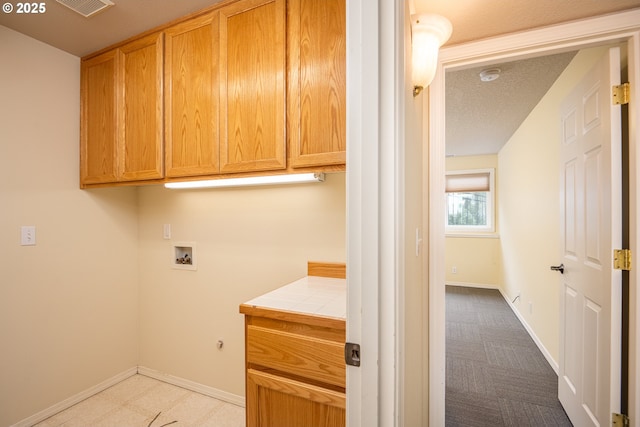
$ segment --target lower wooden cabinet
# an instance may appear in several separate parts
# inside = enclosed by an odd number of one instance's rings
[[[346,379],[346,368],[344,360],[345,320],[268,309],[252,306],[242,305],[240,311],[245,314],[246,382],[247,427],[335,427],[346,426],[346,397],[345,393]]]
[[[331,390],[319,386],[315,386],[302,381],[298,381],[282,376],[258,370],[250,369],[247,373],[247,426],[276,427],[297,426],[330,427],[345,426],[345,414],[346,400],[344,392]]]

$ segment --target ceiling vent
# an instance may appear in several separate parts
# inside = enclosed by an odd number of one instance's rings
[[[55,0],[58,2],[87,18],[114,5],[114,3],[108,0]]]

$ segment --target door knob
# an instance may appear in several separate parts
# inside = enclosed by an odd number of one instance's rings
[[[558,271],[562,274],[564,274],[564,264],[560,264],[559,266],[551,266],[550,269],[554,271]]]

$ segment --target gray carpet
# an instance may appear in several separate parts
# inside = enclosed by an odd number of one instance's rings
[[[446,286],[446,426],[572,426],[557,398],[557,376],[513,312],[497,290]]]

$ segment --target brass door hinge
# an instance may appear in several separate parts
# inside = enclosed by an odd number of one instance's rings
[[[617,270],[631,270],[631,250],[627,249],[614,249],[614,259],[613,268]]]
[[[628,416],[623,414],[613,413],[612,414],[612,427],[629,427],[630,423]]]
[[[630,87],[629,83],[623,83],[623,84],[612,87],[612,101],[614,105],[624,105],[630,103]]]

